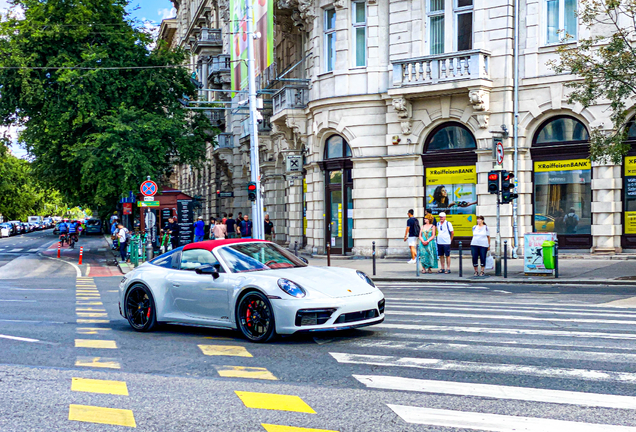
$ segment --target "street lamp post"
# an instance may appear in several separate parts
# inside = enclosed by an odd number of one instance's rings
[[[250,161],[251,181],[256,183],[256,200],[252,202],[253,237],[259,239],[264,239],[264,222],[260,178],[259,153],[257,123],[257,105],[256,96],[254,40],[261,35],[254,35],[253,10],[253,0],[246,0],[247,35],[248,37],[247,51],[249,106],[250,117],[249,119],[250,141]]]

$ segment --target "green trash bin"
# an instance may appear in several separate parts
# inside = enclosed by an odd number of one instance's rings
[[[553,241],[545,241],[542,243],[543,255],[543,261],[546,269],[550,269],[551,270],[555,269],[555,256],[554,252],[555,242]]]

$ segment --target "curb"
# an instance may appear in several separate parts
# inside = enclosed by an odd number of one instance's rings
[[[395,283],[408,282],[437,282],[443,284],[449,282],[456,283],[460,282],[470,284],[504,284],[509,285],[513,284],[534,285],[587,285],[634,286],[636,289],[636,282],[630,281],[604,280],[586,280],[556,279],[552,278],[546,279],[529,280],[525,279],[520,280],[514,279],[496,279],[492,280],[489,278],[478,279],[466,278],[451,278],[442,280],[436,279],[428,279],[424,277],[376,277],[370,276],[374,282],[391,282]]]

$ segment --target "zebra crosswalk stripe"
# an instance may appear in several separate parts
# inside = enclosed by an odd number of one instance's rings
[[[407,423],[463,429],[470,429],[497,432],[591,432],[636,432],[636,427],[587,423],[539,418],[472,412],[388,404],[388,407],[392,410]]]

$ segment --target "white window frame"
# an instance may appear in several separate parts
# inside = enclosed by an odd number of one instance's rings
[[[443,0],[444,5],[444,9],[440,11],[431,11],[430,6],[432,0],[425,0],[426,5],[427,19],[427,39],[428,53],[431,54],[432,47],[432,43],[431,28],[432,30],[431,18],[436,17],[442,16],[444,19],[444,47],[442,53],[447,53],[446,49],[447,45],[446,41],[447,37],[446,24],[447,24],[446,9],[446,0]]]
[[[367,15],[366,0],[354,0],[351,2],[352,8],[351,7],[352,27],[351,49],[352,55],[352,68],[361,68],[367,66],[367,56],[368,52],[367,41]],[[357,65],[357,29],[362,28],[364,29],[364,38],[365,42],[364,51],[364,65]],[[364,21],[360,23],[356,21],[356,10],[358,5],[363,5],[365,13],[364,16]]]
[[[331,10],[335,13],[335,9],[331,8],[332,9],[324,9],[324,17],[323,24],[324,22],[323,35],[324,49],[325,61],[324,68],[325,72],[331,72],[335,69],[336,57],[336,28],[330,29],[328,27],[328,14]],[[333,37],[333,52],[334,53],[329,53],[329,46],[328,41],[330,37]],[[333,60],[333,64],[331,70],[329,67],[329,59],[332,54]]]
[[[557,0],[559,10],[558,25],[558,40],[555,42],[548,42],[548,0],[544,0],[542,3],[543,9],[542,13],[544,26],[542,33],[544,46],[553,46],[576,41],[578,40],[579,29],[578,16],[576,20],[576,36],[570,39],[565,38],[565,0]],[[579,5],[577,0],[576,10],[578,14]]]
[[[472,1],[472,5],[468,6],[460,7],[458,5],[458,0],[453,0],[453,24],[454,28],[453,37],[453,44],[454,52],[458,52],[458,29],[459,31],[458,21],[459,15],[465,14],[469,13],[472,14],[472,20],[471,29],[472,33],[471,40],[471,45],[470,49],[474,49],[474,0]]]

